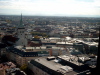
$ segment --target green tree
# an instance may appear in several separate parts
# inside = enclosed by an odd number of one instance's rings
[[[28,70],[27,69],[27,65],[25,64],[21,66],[20,69],[24,71]]]

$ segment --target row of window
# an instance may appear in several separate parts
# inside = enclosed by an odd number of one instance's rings
[[[24,33],[24,31],[19,31],[20,33]]]
[[[27,56],[39,56],[37,55],[24,55]]]

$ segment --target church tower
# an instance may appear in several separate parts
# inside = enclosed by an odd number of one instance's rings
[[[21,16],[20,23],[17,29],[17,36],[19,39],[16,43],[17,46],[26,46],[27,44],[27,40],[25,34],[25,30],[22,20],[22,13]]]

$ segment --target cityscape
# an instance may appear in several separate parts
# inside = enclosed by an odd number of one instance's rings
[[[1,40],[0,46],[1,64],[0,68],[1,73],[5,73],[3,75],[7,74],[8,75],[12,75],[13,73],[16,75],[17,71],[18,71],[23,75],[91,75],[95,70],[97,62],[98,47],[99,39],[99,32],[100,22],[100,18],[72,17],[59,17],[51,16],[53,17],[47,16],[23,16],[22,14],[19,16],[5,16],[1,15],[0,18],[0,42]],[[7,67],[12,65],[8,63],[12,63],[15,65],[11,67]],[[4,66],[2,65],[6,65],[6,67]],[[5,67],[4,69],[2,68]]]
[[[0,75],[100,75],[98,72],[99,65],[100,51],[99,53],[100,47],[99,43],[100,31],[100,12],[99,14],[100,8],[100,1],[98,0],[69,0],[71,1],[65,0],[64,1],[58,0],[24,0],[0,0]]]

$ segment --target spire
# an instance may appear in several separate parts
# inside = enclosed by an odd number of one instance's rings
[[[22,20],[22,12],[21,14],[20,25],[17,27],[21,28],[24,28]]]
[[[20,25],[22,25],[22,12],[21,14]]]

